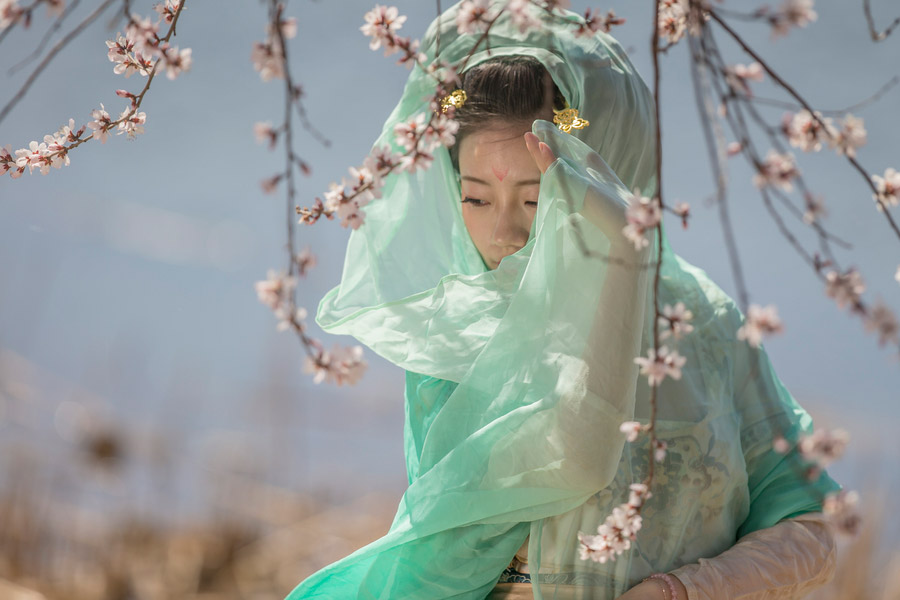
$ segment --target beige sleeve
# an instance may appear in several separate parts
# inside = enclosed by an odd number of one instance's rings
[[[698,563],[685,565],[672,572],[686,587],[689,600],[786,600],[800,598],[832,579],[836,563],[836,551],[833,526],[822,513],[810,513],[782,521],[774,526],[751,533],[743,537],[732,547],[713,559],[699,559]]]

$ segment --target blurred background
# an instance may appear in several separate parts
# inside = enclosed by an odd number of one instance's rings
[[[146,132],[135,141],[113,136],[106,144],[90,143],[70,153],[72,166],[15,180],[0,177],[0,598],[281,598],[306,575],[385,533],[406,483],[402,446],[403,372],[368,352],[368,374],[355,388],[316,385],[302,370],[304,352],[294,335],[276,333],[274,316],[258,300],[252,284],[286,265],[284,196],[263,194],[258,183],[282,168],[283,153],[255,144],[253,123],[282,120],[282,82],[262,83],[250,60],[251,45],[265,36],[266,12],[263,3],[187,0],[175,44],[193,49],[193,70],[173,82],[157,77],[141,109],[147,112]],[[849,451],[830,471],[836,479],[861,493],[870,529],[850,551],[838,583],[820,597],[899,598],[898,522],[877,516],[895,506],[900,484],[900,363],[895,350],[882,349],[857,318],[838,309],[765,212],[747,167],[734,158],[729,201],[752,302],[777,305],[786,331],[765,344],[781,379],[821,426],[846,428],[852,436]],[[364,158],[401,93],[408,72],[369,47],[359,29],[370,1],[293,1],[285,14],[298,17],[299,33],[289,46],[293,75],[304,88],[308,117],[332,142],[327,148],[302,131],[296,148],[313,170],[300,184],[299,204],[310,203]],[[762,23],[735,24],[769,63],[819,110],[838,110],[868,98],[899,72],[900,36],[876,44],[869,39],[861,3],[820,3],[817,22],[776,40]],[[662,58],[664,190],[669,202],[690,202],[693,216],[688,230],[668,223],[674,250],[702,268],[730,294],[736,293],[712,196],[713,186],[690,84],[686,45],[682,42]],[[117,4],[53,62],[0,127],[0,147],[22,148],[73,118],[81,126],[102,101],[114,116],[126,106],[115,90],[139,91],[144,82],[115,75],[104,45],[124,23],[113,19]],[[824,226],[854,246],[838,256],[860,269],[867,282],[866,298],[900,309],[900,285],[894,280],[900,244],[876,210],[866,183],[842,158],[828,152],[799,156],[800,167],[829,210]],[[298,230],[299,248],[310,246],[319,264],[300,285],[299,302],[314,314],[318,301],[339,280],[347,231],[325,220]],[[893,88],[877,101],[852,113],[865,119],[869,139],[858,158],[872,174],[900,166],[900,88]],[[11,74],[7,69],[29,56],[52,21],[39,9],[30,29],[15,28],[1,43],[0,104],[14,96],[36,62]],[[644,77],[650,77],[651,2],[619,1],[593,7],[614,10],[628,22],[614,32]],[[409,18],[400,33],[420,37],[436,12],[435,3],[407,0],[396,4]],[[873,12],[883,28],[896,16],[894,3],[873,1]],[[785,98],[765,81],[751,86],[760,97]],[[72,27],[100,2],[82,2],[68,22]],[[719,36],[730,62],[752,62]],[[134,1],[133,11],[152,15],[152,2]],[[775,126],[785,109],[763,108]],[[793,221],[798,237],[812,246],[814,238]],[[572,9],[582,12],[589,3],[575,0]]]

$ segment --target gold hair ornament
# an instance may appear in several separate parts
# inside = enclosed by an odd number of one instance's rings
[[[444,97],[441,101],[441,112],[446,114],[451,106],[457,109],[461,108],[467,100],[467,95],[464,89],[457,89],[447,96]]]
[[[554,114],[553,121],[562,132],[571,133],[571,129],[582,129],[590,125],[589,121],[583,119],[578,116],[578,110],[570,107],[566,101],[565,106],[562,110],[553,109]]]

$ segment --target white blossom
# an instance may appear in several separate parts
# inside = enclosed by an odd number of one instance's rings
[[[666,456],[667,450],[667,442],[657,439],[654,442],[654,460],[657,462],[664,462]]]
[[[111,120],[109,115],[105,110],[105,106],[101,103],[101,109],[94,109],[92,112],[93,121],[87,123],[87,127],[94,130],[93,136],[99,139],[103,144],[107,140],[108,130],[111,124]]]
[[[827,216],[828,212],[821,196],[815,196],[807,192],[804,196],[805,205],[806,209],[803,216],[803,220],[807,225],[817,221],[821,218]]]
[[[408,152],[412,151],[416,146],[420,138],[424,135],[426,128],[426,117],[424,113],[420,113],[406,122],[397,123],[394,128],[395,141]]]
[[[465,0],[460,4],[456,18],[456,23],[459,34],[468,34],[486,31],[488,23],[492,21],[496,16],[494,12],[490,10],[490,0]]]
[[[579,531],[577,535],[579,542],[579,557],[583,560],[592,560],[599,563],[604,563],[614,559],[630,547],[642,525],[640,510],[646,500],[651,495],[647,486],[641,483],[630,485],[629,501],[614,508],[612,512],[598,528],[596,535],[586,535]]]
[[[144,133],[144,125],[146,121],[146,112],[138,112],[132,108],[127,108],[119,116],[118,135],[125,133],[129,139],[134,139],[136,135]]]
[[[657,227],[661,219],[662,213],[657,198],[649,198],[641,195],[640,190],[636,188],[629,200],[629,204],[626,210],[626,219],[628,223],[622,231],[626,238],[634,244],[636,251],[649,245],[649,241],[645,235],[646,231]]]
[[[725,67],[725,79],[729,86],[734,90],[752,97],[752,93],[747,82],[752,81],[761,82],[764,77],[764,71],[759,62],[754,62],[749,65],[737,64]]]
[[[256,282],[255,287],[259,301],[270,307],[273,311],[278,309],[283,304],[288,303],[297,284],[297,278],[269,269],[266,280]]]
[[[851,114],[848,114],[839,122],[840,128],[835,131],[833,136],[829,141],[830,146],[837,151],[838,154],[845,155],[852,158],[856,156],[856,149],[866,144],[867,140],[867,132],[865,128],[863,119],[855,117]]]
[[[638,421],[626,421],[620,425],[620,431],[625,434],[628,442],[635,442],[643,428],[643,426]]]
[[[532,10],[532,4],[530,0],[509,0],[507,6],[507,10],[510,15],[512,21],[519,29],[519,31],[523,33],[529,29],[540,27],[541,23]]]
[[[189,71],[192,65],[192,51],[189,47],[181,50],[177,47],[167,47],[162,51],[160,60],[164,61],[164,68],[168,79],[173,80],[183,73]]]
[[[861,295],[865,290],[865,285],[861,276],[852,266],[844,274],[834,270],[830,271],[826,274],[826,294],[835,300],[839,307],[842,308],[846,305],[854,306],[859,303]]]
[[[693,327],[689,322],[693,317],[692,311],[688,310],[683,302],[677,302],[674,307],[668,304],[663,307],[663,313],[658,320],[660,327],[665,327],[660,332],[659,336],[661,340],[666,339],[672,335],[676,340],[693,331]]]
[[[613,26],[621,25],[625,23],[625,19],[617,17],[614,10],[609,9],[604,16],[593,14],[592,10],[588,8],[585,13],[575,32],[576,37],[588,37],[593,36],[598,30],[608,34]]]
[[[872,180],[875,185],[877,192],[873,197],[876,201],[881,201],[881,203],[893,206],[900,204],[900,172],[892,168],[887,168],[883,176],[872,175]],[[879,204],[877,209],[882,210],[882,205]]]
[[[314,374],[314,383],[320,383],[324,381],[332,382],[338,385],[357,383],[365,371],[367,364],[363,357],[363,351],[361,346],[355,346],[346,348],[335,345],[330,352],[319,349],[314,356],[307,356],[304,369],[305,372]]]
[[[280,79],[284,78],[284,66],[283,53],[280,45],[273,40],[269,40],[265,42],[258,42],[254,43],[251,57],[255,70],[259,71],[262,81],[269,81],[273,79]]]
[[[793,188],[792,179],[798,175],[798,171],[795,165],[794,158],[790,153],[780,154],[774,150],[769,150],[765,160],[754,177],[754,185],[759,188],[767,186],[774,186],[779,187],[785,191],[790,192]]]
[[[383,45],[388,49],[393,45],[396,38],[396,31],[401,28],[407,17],[399,14],[397,8],[377,5],[364,16],[365,23],[360,29],[364,35],[370,37],[370,50],[376,50]]]
[[[5,29],[19,20],[24,13],[24,11],[18,4],[17,0],[0,0],[0,30]]]
[[[807,460],[815,463],[820,468],[826,468],[843,454],[849,441],[849,433],[841,428],[830,431],[823,429],[816,429],[813,434],[801,436],[798,443],[798,448],[802,456]]]
[[[161,20],[170,25],[174,21],[174,17],[181,5],[181,0],[165,0],[165,2],[154,5],[153,9],[160,15]]]
[[[660,346],[658,354],[653,348],[649,348],[647,357],[635,357],[633,362],[641,367],[640,373],[648,377],[648,381],[651,386],[659,385],[667,376],[677,380],[681,378],[681,368],[686,362],[686,357],[681,356],[677,351],[671,350],[666,346]]]
[[[687,0],[663,0],[659,3],[658,20],[659,36],[669,44],[677,43],[683,36],[687,28],[687,23],[689,7]]]
[[[815,115],[804,109],[793,115],[787,113],[783,120],[783,129],[791,145],[805,152],[818,152],[822,147],[822,142],[832,144],[838,135],[838,130],[834,127],[832,119],[823,117],[821,113],[816,111]]]
[[[746,340],[748,344],[755,348],[759,347],[762,341],[763,336],[783,332],[783,326],[781,321],[777,314],[777,310],[774,305],[770,305],[763,307],[755,304],[750,304],[743,326],[738,329],[737,334],[737,338],[741,340]]]
[[[882,346],[888,343],[898,343],[898,333],[900,333],[900,328],[896,315],[889,307],[879,300],[869,311],[864,320],[864,326],[867,331],[874,331],[878,333],[879,337],[879,345]]]
[[[823,504],[823,512],[835,525],[837,530],[846,535],[856,535],[859,531],[862,521],[862,517],[858,508],[859,500],[858,494],[854,491],[843,490],[828,494],[825,498]]]
[[[784,35],[788,33],[791,27],[804,27],[809,23],[817,19],[817,14],[813,9],[813,0],[785,0],[770,18],[773,36]]]

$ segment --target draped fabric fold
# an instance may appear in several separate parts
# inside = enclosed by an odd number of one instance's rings
[[[796,454],[775,455],[770,448],[776,432],[791,440],[810,427],[809,419],[776,378],[763,350],[752,350],[734,336],[743,319],[733,302],[700,271],[673,254],[665,239],[648,235],[649,245],[638,251],[598,213],[597,206],[625,206],[634,187],[651,196],[655,189],[653,97],[617,43],[605,33],[579,39],[573,32],[579,16],[552,17],[536,10],[548,30],[523,32],[503,14],[487,36],[490,49],[473,55],[469,67],[499,55],[529,55],[542,62],[567,100],[591,125],[570,135],[541,120],[532,129],[559,157],[542,177],[536,218],[527,245],[488,271],[461,221],[459,180],[445,148],[438,149],[429,170],[389,175],[381,198],[367,206],[366,223],[350,236],[341,283],[321,301],[316,321],[328,332],[351,335],[407,372],[405,444],[409,484],[388,534],[302,582],[288,598],[484,598],[527,537],[536,597],[552,598],[562,586],[577,590],[576,597],[612,599],[652,571],[667,570],[720,552],[734,543],[737,535],[770,525],[791,514],[819,509],[822,493],[836,487],[827,476],[809,483],[795,467]],[[628,486],[646,476],[647,440],[628,444],[618,427],[624,420],[648,421],[650,391],[633,360],[653,346],[653,276],[660,243],[663,251],[658,305],[683,301],[693,311],[695,332],[674,343],[687,360],[681,380],[666,380],[659,389],[658,435],[670,445],[667,459],[660,464],[637,543],[614,563],[579,561],[576,532],[593,532],[613,507],[627,500]],[[433,61],[439,27],[442,59],[452,63],[464,57],[478,37],[456,33],[457,4],[430,27],[421,49]],[[432,90],[427,74],[416,67],[376,146],[393,144],[393,126],[427,109]]]

